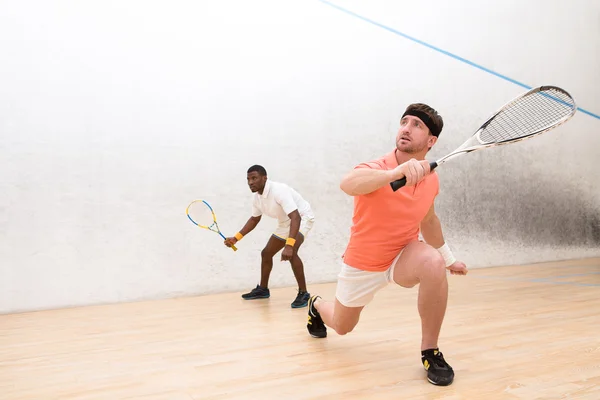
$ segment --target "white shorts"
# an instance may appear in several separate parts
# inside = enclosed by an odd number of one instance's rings
[[[347,307],[361,307],[366,305],[372,301],[376,293],[391,283],[394,283],[393,278],[394,268],[402,252],[402,250],[395,258],[387,270],[379,272],[367,271],[362,270],[349,266],[344,263],[338,276],[336,291],[336,299],[343,305]]]
[[[288,219],[285,223],[279,223],[273,235],[274,235],[283,240],[285,240],[288,238],[291,224],[291,220]],[[310,218],[302,217],[299,231],[305,238],[311,229],[314,223],[314,218]]]

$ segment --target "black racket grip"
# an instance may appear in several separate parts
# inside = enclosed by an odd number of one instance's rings
[[[406,184],[406,178],[404,177],[402,178],[397,180],[390,183],[391,187],[394,192],[398,190]],[[437,162],[433,161],[434,162],[430,162],[430,171],[432,171],[438,166]]]

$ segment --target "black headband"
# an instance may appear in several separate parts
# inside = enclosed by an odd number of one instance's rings
[[[422,120],[429,129],[431,131],[432,135],[438,137],[441,132],[441,131],[438,127],[431,119],[427,114],[421,111],[417,110],[407,110],[402,116],[403,119],[406,115],[409,115],[417,117]]]

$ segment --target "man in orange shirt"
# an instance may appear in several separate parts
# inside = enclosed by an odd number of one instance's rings
[[[422,327],[421,355],[428,380],[435,385],[450,385],[455,374],[438,349],[438,339],[447,304],[448,288],[446,269],[452,274],[464,275],[468,272],[465,264],[455,259],[444,240],[440,222],[434,211],[434,200],[439,192],[438,174],[431,171],[425,156],[436,142],[443,127],[442,117],[428,105],[419,103],[409,105],[401,119],[395,149],[377,160],[359,164],[342,180],[340,187],[347,194],[354,197],[354,209],[350,239],[343,257],[344,263],[338,277],[335,301],[325,301],[319,296],[312,296],[309,303],[307,328],[312,337],[323,338],[327,336],[327,326],[344,336],[357,325],[362,310],[374,297],[375,293],[392,282],[410,289],[419,283],[418,306]],[[395,192],[391,189],[390,182],[406,176],[407,185]],[[419,231],[425,242],[419,240]]]

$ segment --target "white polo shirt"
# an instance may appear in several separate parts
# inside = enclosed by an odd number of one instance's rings
[[[267,179],[262,195],[257,192],[254,195],[252,210],[252,216],[257,217],[263,214],[276,219],[281,223],[289,221],[288,214],[297,209],[302,218],[314,219],[314,216],[310,204],[296,191],[286,184],[272,181]]]

